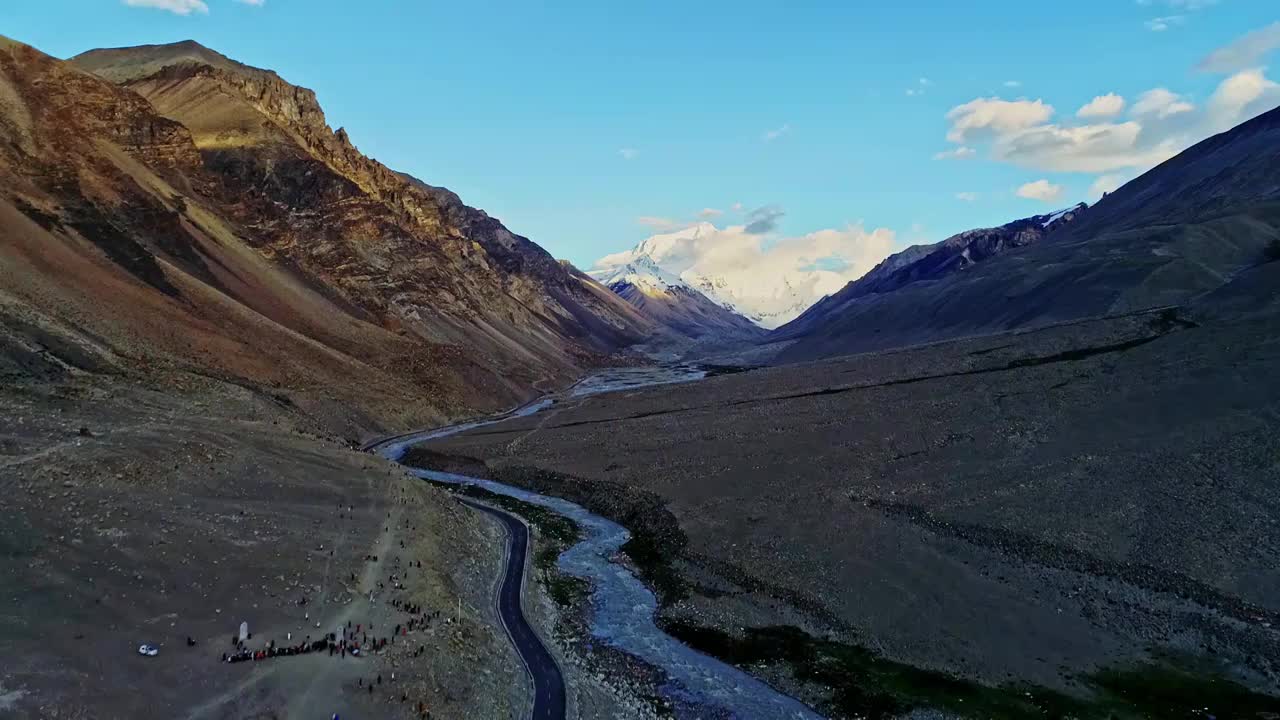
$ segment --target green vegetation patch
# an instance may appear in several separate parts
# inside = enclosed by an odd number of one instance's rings
[[[657,594],[661,603],[672,603],[686,596],[689,589],[672,563],[684,554],[688,540],[678,521],[666,506],[665,500],[658,494],[616,482],[596,480],[592,481],[536,468],[516,466],[490,469],[489,476],[502,483],[560,497],[575,503],[628,529],[632,538],[620,548],[634,563],[642,581]]]
[[[963,717],[999,720],[1024,718],[1126,720],[1178,718],[1280,718],[1280,699],[1255,693],[1235,683],[1171,660],[1123,669],[1105,670],[1079,679],[1093,692],[1091,698],[1078,698],[1050,689],[1016,683],[993,687],[888,660],[862,647],[814,638],[795,627],[754,628],[738,638],[716,629],[672,622],[663,629],[690,646],[744,668],[777,662],[787,664],[797,679],[830,688],[831,698],[821,710],[836,717],[863,718],[892,718],[919,707],[941,710]]]

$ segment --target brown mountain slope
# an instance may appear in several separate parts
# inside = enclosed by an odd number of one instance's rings
[[[558,354],[565,336],[577,338],[600,350],[609,350],[648,329],[626,305],[585,286],[583,277],[568,271],[534,243],[511,232],[487,214],[464,205],[455,194],[397,172],[357,152],[344,130],[331,131],[312,91],[288,84],[272,72],[250,68],[189,41],[172,45],[92,51],[73,59],[83,69],[98,70],[147,98],[161,114],[189,127],[209,169],[216,171],[228,198],[239,204],[255,203],[266,215],[279,203],[321,215],[300,233],[298,212],[289,218],[289,227],[269,234],[276,245],[292,243],[303,233],[331,231],[335,222],[385,225],[381,234],[358,226],[338,231],[333,239],[344,246],[361,245],[362,254],[371,243],[369,235],[382,235],[386,251],[405,263],[429,246],[463,258],[465,275],[432,272],[438,258],[414,265],[434,284],[446,286],[452,297],[464,297],[477,291],[476,274],[489,274],[501,289],[554,331],[551,338],[540,327],[515,338],[519,347]],[[477,298],[473,307],[491,307],[495,298]],[[429,299],[435,307],[445,300],[438,291]],[[384,237],[400,233],[408,243]],[[592,321],[586,332],[579,326],[584,318]],[[353,218],[349,204],[362,204]]]
[[[790,335],[797,341],[779,354],[782,361],[803,360],[897,347],[1171,305],[1183,305],[1230,282],[1239,273],[1264,261],[1267,247],[1280,240],[1280,108],[1195,145],[1077,214],[1075,221],[1051,231],[1042,241],[1011,251],[942,278],[890,288],[819,309],[825,316],[802,318],[806,325]]]
[[[0,198],[0,306],[6,328],[38,327],[121,368],[181,367],[280,389],[299,403],[329,408],[346,428],[400,425],[473,409],[501,406],[529,396],[535,382],[570,378],[582,365],[643,336],[648,324],[625,303],[445,191],[429,192],[356,152],[341,132],[328,132],[313,95],[260,70],[227,80],[211,65],[166,65],[139,89],[151,92],[154,102],[19,43],[0,41]],[[9,332],[8,349],[41,346],[30,333]]]

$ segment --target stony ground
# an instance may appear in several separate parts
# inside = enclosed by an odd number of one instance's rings
[[[1166,311],[719,377],[696,383],[565,401],[547,413],[433,442],[419,461],[476,472],[570,497],[628,524],[663,528],[671,517],[678,527],[660,542],[676,575],[665,611],[667,621],[740,633],[744,627],[797,626],[813,637],[869,648],[879,657],[993,684],[1024,681],[1083,698],[1095,690],[1082,679],[1104,667],[1130,668],[1149,661],[1195,663],[1200,677],[1223,673],[1259,691],[1280,691],[1280,411],[1280,335],[1275,313],[1234,315],[1231,321],[1179,311]],[[818,704],[830,699],[823,689],[791,677],[785,665],[763,661],[752,669]]]
[[[0,666],[0,716],[16,718],[220,718],[419,717],[420,706],[436,717],[510,717],[527,703],[527,679],[492,611],[492,591],[500,566],[500,534],[489,522],[397,468],[316,433],[296,411],[266,395],[201,378],[183,377],[181,386],[79,376],[56,382],[8,382],[0,395],[0,493],[6,521],[0,524],[0,634],[5,660]],[[430,623],[368,658],[335,658],[324,653],[233,664],[219,662],[242,619],[253,631],[250,648],[320,637],[347,620],[380,638],[411,617],[389,602],[414,602],[433,615]],[[136,654],[141,642],[160,646],[154,659]]]

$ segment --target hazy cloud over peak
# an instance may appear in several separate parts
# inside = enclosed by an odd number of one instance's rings
[[[766,327],[775,327],[791,319],[820,298],[834,292],[866,273],[896,248],[895,233],[883,228],[868,230],[859,224],[820,230],[799,236],[766,238],[741,224],[720,228],[709,222],[698,222],[669,233],[652,235],[634,248],[600,258],[593,267],[593,272],[607,271],[645,256],[668,272],[699,288],[712,283],[717,301],[731,301],[735,308],[753,317]]]

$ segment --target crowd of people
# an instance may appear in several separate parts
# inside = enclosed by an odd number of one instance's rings
[[[371,652],[382,652],[399,639],[406,644],[408,633],[427,629],[442,617],[440,610],[428,611],[421,604],[398,598],[389,598],[387,605],[408,616],[404,621],[382,629],[383,635],[375,634],[373,625],[348,621],[344,625],[314,641],[309,634],[301,643],[292,644],[292,634],[285,645],[277,645],[273,639],[260,649],[251,649],[245,643],[253,636],[245,632],[232,637],[233,652],[222,654],[222,662],[237,663],[316,653],[327,653],[331,657],[362,657]],[[399,556],[385,558],[392,565],[384,580],[376,579],[370,591],[371,603],[373,598],[372,591],[403,591],[411,569],[424,567],[420,560],[403,561]],[[382,674],[376,674],[369,678],[359,678],[355,690],[372,695],[384,684]],[[427,653],[427,644],[414,643],[408,653],[413,657],[421,657]],[[423,702],[416,702],[416,717],[429,719],[432,715]],[[389,700],[409,703],[409,693],[392,691]],[[354,507],[338,505],[339,518],[352,517]],[[379,555],[370,553],[363,557],[364,562],[379,563]],[[306,607],[310,600],[304,596],[295,601],[298,607]],[[360,583],[357,573],[350,573],[351,583]],[[406,529],[413,528],[410,522],[405,521]],[[311,621],[311,613],[307,612],[306,619]],[[396,680],[393,672],[389,679]],[[402,540],[399,547],[406,548]],[[407,504],[402,496],[401,502]]]
[[[237,637],[233,641],[237,649],[231,653],[223,653],[222,662],[233,663],[248,661],[256,661],[279,657],[291,656],[322,651],[331,644],[327,638],[311,642],[309,636],[304,642],[287,646],[276,646],[273,640],[267,647],[257,650],[251,650],[241,641]]]

